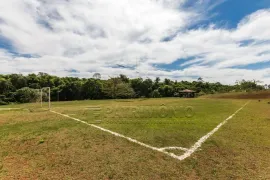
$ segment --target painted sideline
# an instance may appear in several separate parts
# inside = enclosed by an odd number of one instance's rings
[[[63,114],[55,111],[50,110],[50,112],[57,114],[62,116],[76,121],[87,125],[98,129],[105,132],[109,133],[115,136],[123,138],[131,142],[138,144],[142,146],[165,154],[173,158],[181,161],[191,156],[197,149],[201,147],[202,144],[216,132],[225,124],[231,119],[249,103],[250,101],[245,104],[233,114],[226,119],[222,122],[215,128],[207,134],[201,138],[189,149],[181,147],[170,147],[158,148],[141,142],[134,139],[115,132],[109,130],[93,124],[90,124],[86,122],[76,118],[71,117],[68,115]],[[185,151],[184,155],[178,156],[173,153],[168,152],[165,150],[169,150],[172,149],[177,149]]]
[[[245,104],[233,114],[226,119],[222,122],[215,128],[207,134],[201,138],[187,151],[183,154],[184,155],[179,156],[179,160],[183,160],[192,155],[197,149],[201,147],[202,144],[216,132],[225,124],[229,121],[228,120],[232,119],[235,115],[245,107],[250,101],[249,101]]]

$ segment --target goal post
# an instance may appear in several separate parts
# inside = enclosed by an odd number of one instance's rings
[[[26,99],[24,100],[30,103],[25,104],[25,109],[27,109],[31,112],[39,112],[46,111],[51,109],[51,88],[49,87],[42,87],[44,88],[34,89],[29,88],[25,90],[23,98]]]
[[[49,87],[44,87],[40,89],[40,104],[43,109],[44,105],[44,102],[48,102],[48,108],[50,111],[51,107],[51,88]]]

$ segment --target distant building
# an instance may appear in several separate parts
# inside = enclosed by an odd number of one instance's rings
[[[196,92],[192,90],[186,89],[184,90],[179,92],[180,97],[187,98],[195,98],[195,94]]]

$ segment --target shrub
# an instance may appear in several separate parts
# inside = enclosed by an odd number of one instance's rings
[[[7,102],[0,100],[0,105],[8,105],[8,102]]]
[[[130,98],[134,97],[135,93],[133,89],[131,88],[129,84],[123,83],[119,83],[121,84],[117,84],[116,89],[116,97],[119,98],[123,99]]]
[[[202,91],[197,94],[198,96],[202,96],[206,95],[206,93]]]
[[[24,88],[22,88],[16,91],[15,96],[15,100],[20,103],[25,103],[34,102],[38,100],[40,96],[38,91],[37,90],[26,87]]]
[[[4,95],[0,95],[0,105],[7,105],[8,103],[6,100],[6,96]]]

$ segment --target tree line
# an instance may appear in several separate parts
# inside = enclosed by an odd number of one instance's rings
[[[148,79],[137,78],[131,79],[122,74],[116,77],[112,77],[107,80],[100,79],[101,75],[97,73],[91,78],[59,77],[39,72],[41,73],[25,75],[19,74],[0,75],[0,105],[4,105],[12,102],[25,103],[35,100],[40,95],[38,90],[44,87],[51,87],[51,101],[65,101],[95,99],[118,99],[139,98],[143,97],[148,98],[173,97],[179,97],[182,90],[187,89],[196,91],[198,96],[199,95],[221,93],[236,91],[246,91],[263,90],[265,86],[258,85],[258,81],[244,81],[246,80],[237,81],[235,85],[224,85],[218,82],[214,83],[205,82],[202,78],[198,78],[198,80],[190,82],[188,81],[174,81],[167,79],[161,81],[159,77],[154,80],[147,78]]]

